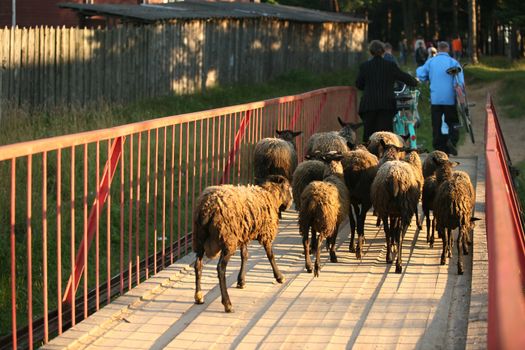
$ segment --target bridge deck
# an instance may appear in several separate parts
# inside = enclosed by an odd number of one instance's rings
[[[474,236],[473,254],[465,257],[465,275],[457,276],[455,248],[451,262],[445,266],[438,265],[442,244],[438,240],[433,249],[427,246],[425,229],[419,232],[413,222],[405,236],[403,253],[404,269],[402,274],[394,274],[395,266],[385,264],[385,247],[383,229],[375,227],[375,218],[371,214],[367,220],[365,254],[361,262],[348,252],[348,224],[340,230],[338,242],[338,264],[329,263],[327,251],[322,252],[323,265],[318,279],[305,272],[301,241],[297,225],[297,213],[293,210],[285,212],[274,248],[278,265],[287,279],[282,285],[275,282],[263,249],[257,244],[250,245],[246,289],[240,290],[235,288],[240,259],[237,255],[228,266],[227,280],[235,313],[223,313],[216,271],[216,260],[206,263],[203,270],[204,305],[194,305],[193,300],[194,286],[193,255],[182,259],[45,346],[49,349],[66,347],[98,349],[117,348],[145,349],[220,348],[230,347],[272,349],[277,348],[365,348],[448,348],[486,348],[486,318],[487,272],[484,222],[477,226]],[[477,215],[483,217],[484,187],[483,174],[479,175],[476,158],[459,158],[462,170],[468,171],[477,188]]]

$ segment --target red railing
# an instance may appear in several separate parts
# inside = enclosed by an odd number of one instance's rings
[[[299,159],[303,157],[304,142],[313,132],[338,129],[337,116],[349,121],[357,121],[356,92],[352,87],[332,87],[298,95],[152,120],[106,129],[4,146],[0,147],[0,226],[8,229],[10,239],[0,246],[0,348],[29,348],[46,342],[108,303],[116,296],[132,288],[191,250],[191,204],[204,187],[219,183],[250,183],[253,177],[252,151],[255,143],[263,137],[273,136],[276,129],[291,129],[304,131],[297,141]]]
[[[486,111],[487,115],[486,134],[486,218],[489,266],[488,335],[488,348],[493,349],[523,349],[525,345],[525,242],[524,229],[519,201],[514,187],[510,169],[510,159],[499,124],[496,111],[490,94],[487,98]]]

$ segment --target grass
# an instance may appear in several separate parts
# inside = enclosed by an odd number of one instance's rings
[[[499,84],[495,98],[496,103],[498,108],[506,118],[517,119],[525,118],[525,99],[522,98],[522,92],[525,91],[525,62],[512,62],[502,57],[490,57],[484,58],[480,64],[466,67],[466,74],[468,84],[480,84],[495,83]]]

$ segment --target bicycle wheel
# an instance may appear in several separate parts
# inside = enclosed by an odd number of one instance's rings
[[[471,141],[474,145],[475,141],[471,120],[469,115],[468,108],[463,104],[458,104],[458,113],[461,120],[461,124],[465,127],[465,129],[470,136]]]

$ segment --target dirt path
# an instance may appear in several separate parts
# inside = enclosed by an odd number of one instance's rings
[[[468,91],[469,103],[475,103],[475,106],[470,108],[471,115],[474,127],[476,144],[472,144],[468,138],[460,147],[458,151],[461,156],[468,156],[479,155],[483,153],[485,149],[485,141],[484,139],[486,114],[485,109],[487,94],[494,95],[498,93],[500,86],[500,82],[493,82],[493,83],[481,85],[482,84],[473,85],[468,87]],[[499,113],[498,117],[511,158],[514,164],[525,160],[525,150],[523,143],[525,132],[525,119],[514,119],[506,118],[501,107],[499,109],[496,102],[496,108]]]

